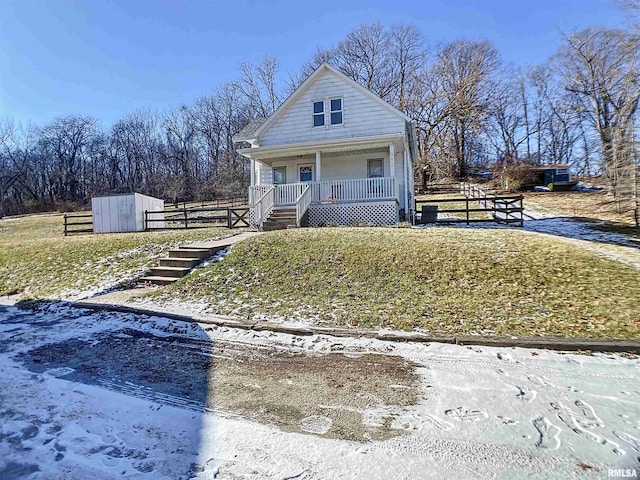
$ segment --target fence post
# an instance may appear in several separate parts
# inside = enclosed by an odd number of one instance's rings
[[[184,216],[184,228],[187,229],[188,227],[188,216],[186,206],[183,210]]]
[[[145,209],[144,214],[144,231],[148,231],[148,210]]]
[[[227,226],[230,230],[232,227],[232,217],[231,215],[232,209],[231,207],[227,207]]]
[[[67,236],[67,214],[64,214],[64,236]]]
[[[469,198],[467,197],[465,198],[466,202],[466,224],[469,225],[469,221],[470,217],[469,212]]]
[[[523,228],[524,214],[523,201],[523,197],[521,194],[519,201],[520,199],[520,227]]]

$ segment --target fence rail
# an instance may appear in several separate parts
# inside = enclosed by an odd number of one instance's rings
[[[73,234],[84,233],[93,233],[93,216],[91,213],[87,214],[68,214],[64,213],[64,234],[65,236]],[[80,219],[85,219],[90,217],[91,221],[74,221]],[[85,227],[90,226],[90,229]],[[82,228],[75,228],[80,227]]]
[[[187,208],[208,208],[231,207],[240,207],[248,205],[248,197],[244,196],[245,197],[236,197],[213,200],[209,201],[191,202],[185,202],[169,203],[165,202],[165,211],[171,210],[175,211]]]
[[[487,191],[476,185],[460,184],[460,192],[465,196],[460,198],[449,198],[421,200],[415,200],[415,212],[419,211],[421,206],[428,206],[437,207],[435,221],[447,223],[464,223],[468,224],[479,222],[497,222],[509,224],[517,223],[521,227],[523,226],[524,216],[523,195],[498,195]],[[464,218],[449,218],[437,219],[438,214],[465,214]],[[440,209],[439,204],[464,203],[464,207]],[[471,218],[471,213],[483,213],[489,213],[492,218]],[[421,218],[421,223],[426,223],[425,218]],[[471,205],[476,203],[481,206],[477,207]]]
[[[209,228],[216,223],[224,225],[228,228],[239,228],[249,226],[249,207],[213,207],[211,208],[189,208],[154,211],[145,211],[145,231],[158,230],[192,229],[199,228]]]

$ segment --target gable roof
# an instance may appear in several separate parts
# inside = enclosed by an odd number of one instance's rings
[[[258,128],[267,120],[267,117],[258,117],[253,119],[252,119],[244,126],[240,132],[233,137],[233,142],[238,142],[247,141],[255,138],[255,133]]]
[[[323,72],[327,71],[331,72],[360,92],[403,120],[407,122],[411,122],[411,118],[385,101],[380,97],[350,78],[334,67],[325,62],[315,69],[288,98],[279,106],[277,110],[255,129],[252,133],[251,139],[257,138],[287,110],[287,108],[295,102],[315,81]]]

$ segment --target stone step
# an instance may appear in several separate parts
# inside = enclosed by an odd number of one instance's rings
[[[210,255],[209,249],[197,248],[191,248],[187,249],[183,248],[178,248],[180,249],[169,250],[168,254],[169,258],[189,258],[191,259],[196,258],[202,260],[207,259]]]
[[[186,275],[191,269],[187,267],[178,267],[162,266],[160,267],[152,267],[150,271],[150,276],[171,277],[176,278],[180,278]]]
[[[203,261],[199,258],[170,258],[161,258],[159,261],[159,267],[183,267],[192,269]]]
[[[154,284],[159,285],[167,285],[173,283],[179,279],[175,277],[153,276],[147,276],[141,278],[140,281]]]
[[[206,259],[214,255],[220,251],[225,249],[229,247],[229,245],[222,245],[214,246],[206,248],[201,246],[196,246],[192,247],[187,245],[180,247],[180,250],[191,251],[201,251],[203,250],[208,252],[208,256],[201,257],[202,259]]]

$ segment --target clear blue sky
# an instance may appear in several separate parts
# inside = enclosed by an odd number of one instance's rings
[[[212,93],[219,84],[238,78],[238,64],[245,60],[257,61],[266,55],[274,56],[280,62],[282,75],[297,71],[319,46],[332,46],[360,23],[379,20],[385,25],[414,23],[432,46],[462,37],[491,40],[506,62],[522,65],[542,63],[556,51],[562,34],[592,25],[623,26],[623,15],[610,0],[538,0],[534,2],[513,0],[374,0],[358,2],[354,0],[210,1],[0,0],[0,116],[42,124],[66,114],[85,114],[98,118],[106,128],[125,115],[138,109],[167,110],[182,104],[189,104],[201,95]]]

